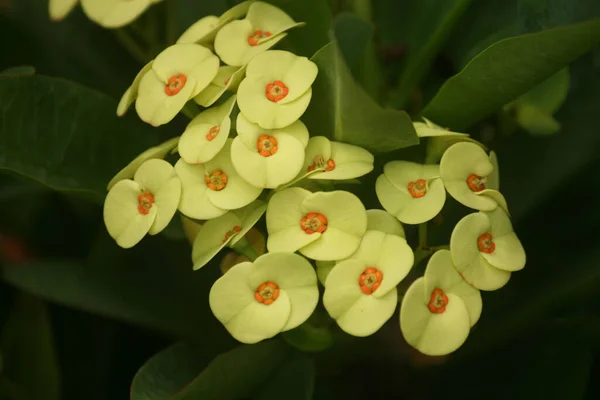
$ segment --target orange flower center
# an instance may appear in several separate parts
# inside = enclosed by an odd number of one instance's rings
[[[473,174],[472,174],[468,176],[467,181],[466,181],[469,188],[474,192],[479,192],[485,189],[486,189],[485,184],[485,183],[488,179],[485,177],[481,177],[477,175]]]
[[[165,88],[165,93],[169,96],[173,96],[179,93],[184,87],[187,81],[187,78],[185,74],[174,75],[174,76],[170,77]]]
[[[319,169],[323,169],[326,171],[331,171],[335,169],[336,165],[334,160],[332,159],[325,161],[323,156],[322,155],[318,155],[313,158],[313,164],[308,166],[308,172],[311,172],[318,168]]]
[[[437,288],[432,291],[429,302],[427,306],[431,313],[438,314],[444,313],[449,300],[446,294],[445,294],[441,288]]]
[[[206,136],[206,138],[208,141],[212,141],[213,140],[217,137],[220,132],[220,127],[218,126],[212,126]]]
[[[408,186],[408,190],[410,194],[413,198],[420,198],[426,195],[427,191],[427,184],[426,180],[422,179],[418,179],[417,181],[413,181],[409,182]]]
[[[380,287],[383,277],[382,272],[377,269],[373,267],[369,267],[360,275],[359,280],[359,285],[362,292],[367,295],[370,295],[374,292]]]
[[[273,303],[279,297],[280,291],[279,286],[275,283],[270,281],[266,281],[257,287],[254,296],[256,301],[265,305],[269,305]]]
[[[227,174],[217,169],[218,170],[213,170],[210,174],[205,176],[205,180],[206,186],[210,189],[215,191],[219,191],[226,187],[228,179]]]
[[[140,214],[146,215],[149,213],[151,208],[154,203],[154,197],[150,192],[145,192],[138,196],[138,210]]]
[[[256,46],[258,45],[260,40],[264,38],[272,36],[271,32],[266,31],[256,30],[253,34],[248,37],[248,44],[251,46]]]
[[[327,218],[322,214],[310,212],[300,220],[300,227],[304,230],[306,234],[312,234],[316,232],[321,233],[326,232],[328,222]]]
[[[282,81],[277,80],[273,82],[266,85],[266,89],[265,94],[268,99],[273,102],[277,102],[281,100],[287,96],[289,89]]]
[[[484,253],[489,254],[493,253],[495,249],[495,244],[492,239],[493,239],[492,235],[489,233],[483,233],[477,240],[478,245],[480,252]]]
[[[231,231],[226,232],[226,233],[223,240],[222,241],[223,244],[227,242],[233,235],[233,234],[238,233],[241,231],[241,227],[239,226],[234,226]]]
[[[257,149],[259,154],[264,157],[268,157],[274,155],[278,150],[278,142],[275,137],[264,134],[259,137],[257,141]]]

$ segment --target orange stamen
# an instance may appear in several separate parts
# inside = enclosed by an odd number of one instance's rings
[[[259,137],[257,141],[257,149],[259,154],[264,157],[268,157],[274,155],[278,150],[278,142],[275,137],[264,134]]]
[[[175,75],[170,77],[165,88],[165,93],[169,96],[173,96],[179,93],[184,87],[187,81],[187,77],[183,74],[178,74],[180,75]]]
[[[481,252],[488,254],[494,253],[495,249],[495,244],[492,239],[493,239],[492,235],[489,233],[483,233],[477,240],[478,245],[480,252]]]
[[[318,155],[313,158],[313,164],[309,166],[308,167],[308,172],[314,171],[317,168],[324,168],[325,171],[331,171],[335,169],[336,165],[334,159],[329,159],[326,163],[322,155]]]
[[[321,233],[325,232],[327,228],[328,222],[327,218],[323,215],[315,212],[310,212],[303,217],[300,221],[300,227],[304,230],[306,234]]]
[[[273,102],[277,102],[281,100],[287,96],[289,92],[289,88],[281,81],[278,80],[271,83],[267,84],[265,94],[268,99]]]
[[[258,45],[260,40],[264,38],[272,36],[271,32],[266,31],[256,30],[253,34],[248,37],[248,44],[251,46],[256,46]]]
[[[279,298],[280,292],[279,286],[275,283],[270,281],[266,281],[259,285],[254,293],[254,297],[256,301],[265,305],[270,305]]]
[[[147,215],[150,211],[151,208],[154,203],[154,198],[152,194],[148,192],[145,192],[138,196],[138,210],[140,214]]]
[[[486,189],[485,182],[486,182],[486,178],[473,174],[472,174],[468,176],[467,180],[467,184],[470,189],[474,192],[479,192],[485,189]]]
[[[369,295],[376,291],[380,287],[383,277],[383,273],[378,269],[373,267],[369,267],[360,275],[358,280],[359,286],[361,290],[364,294]]]
[[[449,300],[446,294],[445,294],[441,288],[437,288],[432,291],[430,298],[430,301],[427,306],[431,313],[440,314],[445,312],[447,304],[448,304]]]
[[[426,180],[422,179],[418,179],[417,181],[413,181],[409,182],[408,186],[408,190],[410,194],[413,198],[420,198],[426,195],[427,189],[427,184]]]
[[[220,127],[218,126],[212,126],[206,136],[206,138],[208,141],[212,141],[213,140],[217,137],[220,132]]]
[[[228,179],[227,174],[219,170],[213,170],[210,174],[205,176],[205,183],[208,188],[215,191],[219,191],[225,188],[227,184]]]

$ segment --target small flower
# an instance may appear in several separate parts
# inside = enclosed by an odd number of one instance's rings
[[[212,82],[194,98],[195,102],[204,107],[208,107],[212,105],[228,90],[231,92],[236,92],[239,85],[245,73],[246,67],[241,67],[221,66]]]
[[[384,166],[384,173],[377,178],[376,185],[377,196],[383,207],[402,222],[409,224],[419,224],[431,220],[442,210],[446,197],[446,192],[441,178],[439,165],[425,165],[404,161],[391,161]]]
[[[451,353],[460,347],[466,340],[471,328],[479,319],[482,309],[482,301],[480,292],[466,283],[456,271],[453,265],[450,250],[439,250],[429,260],[424,276],[416,280],[408,289],[403,299],[400,312],[400,328],[407,343],[414,347],[422,353],[431,356],[445,355]]]
[[[153,62],[150,70],[141,77],[138,89],[138,94],[136,104],[136,109],[141,119],[155,126],[164,124],[172,120],[183,107],[187,101],[193,98],[206,88],[216,75],[219,67],[219,59],[207,49],[199,45],[193,44],[177,44],[169,47],[159,54]]]
[[[414,122],[413,125],[417,134],[421,138],[428,138],[426,157],[426,162],[427,164],[439,162],[440,158],[449,147],[456,143],[463,142],[471,142],[485,148],[482,144],[475,140],[470,138],[468,134],[464,133],[454,132],[437,125],[426,118],[422,119],[426,122]]]
[[[247,13],[252,1],[245,1],[228,10],[219,17],[210,15],[200,19],[200,20],[190,26],[180,37],[177,41],[177,43],[184,43],[209,44],[214,40],[217,33],[224,25],[235,19],[242,17]]]
[[[295,27],[304,25],[301,23],[297,23],[279,8],[264,2],[257,1],[251,4],[245,19],[230,22],[218,31],[214,41],[215,51],[224,63],[234,66],[241,66],[247,64],[252,58],[270,48],[286,36],[285,32]]]
[[[90,19],[100,25],[107,28],[117,28],[125,25],[131,22],[141,15],[149,6],[163,0],[81,0],[83,10]]]
[[[240,209],[231,211],[217,218],[209,220],[200,227],[195,237],[193,244],[192,259],[194,263],[193,269],[197,270],[205,265],[221,250],[226,246],[232,246],[245,236],[248,231],[252,228],[265,212],[267,206],[265,202],[257,200]]]
[[[304,189],[294,187],[282,190],[273,195],[268,205],[266,218],[268,234],[267,248],[271,251],[299,252],[311,259],[327,261],[346,258],[356,251],[366,230],[367,224],[366,210],[360,200],[353,194],[343,191],[322,192],[312,193]]]
[[[216,156],[225,145],[230,132],[231,124],[230,116],[236,101],[235,94],[221,105],[206,110],[197,115],[188,125],[181,138],[178,149],[180,155],[185,162],[189,164],[199,164],[208,162]]]
[[[384,323],[393,315],[398,299],[396,287],[408,273],[413,265],[414,259],[413,253],[406,240],[398,236],[377,231],[367,231],[363,238],[357,251],[348,259],[337,263],[328,275],[323,300],[324,305],[331,317],[335,319],[343,331],[355,336],[368,336],[379,330]]]
[[[170,152],[177,147],[179,141],[179,137],[175,137],[164,142],[157,146],[148,149],[139,155],[124,168],[113,177],[107,186],[107,190],[109,190],[118,182],[124,179],[131,179],[139,167],[146,161],[150,159],[162,159]]]
[[[255,343],[274,336],[279,333],[297,327],[307,320],[316,307],[319,296],[316,276],[314,270],[308,261],[297,254],[279,252],[262,255],[253,262],[245,262],[234,266],[213,284],[209,297],[210,306],[215,316],[225,327],[234,338],[243,343]]]
[[[502,198],[501,202],[505,202],[498,191],[499,187],[499,178],[496,158],[494,152],[489,157],[481,147],[473,143],[461,142],[453,145],[443,154],[440,164],[440,175],[449,194],[460,203],[466,206],[477,210],[488,211],[494,210],[499,204],[498,199]]]
[[[118,182],[111,188],[105,200],[104,207],[104,221],[109,234],[122,248],[130,248],[139,242],[147,233],[154,235],[162,231],[169,223],[175,214],[181,194],[181,181],[176,175],[172,166],[166,161],[159,159],[149,159],[141,164],[135,173],[133,180],[125,179]]]
[[[373,170],[374,157],[371,153],[360,147],[344,143],[332,141],[322,136],[310,137],[306,151],[306,156],[302,170],[302,174],[307,174],[319,169],[323,172],[314,173],[307,176],[310,179],[320,179],[343,180],[356,178],[365,175]]]
[[[233,141],[231,150],[232,162],[239,175],[253,186],[265,188],[275,188],[294,179],[300,170],[304,161],[304,152],[309,136],[306,126],[299,120],[284,128],[271,130],[263,129],[249,121],[240,113],[237,118],[236,127],[238,135]]]
[[[123,116],[129,108],[134,102],[138,96],[138,91],[140,82],[143,76],[151,70],[153,61],[150,61],[139,71],[130,87],[126,91],[121,98],[117,108],[117,116]]]
[[[311,86],[316,78],[318,70],[316,64],[304,57],[300,57],[286,51],[276,50],[271,50],[256,56],[248,65],[246,71],[246,77],[240,84],[238,91],[238,100],[240,110],[248,120],[266,129],[276,129],[285,127],[298,120],[308,107],[312,94]]]
[[[51,19],[55,21],[59,21],[66,17],[73,9],[77,4],[80,0],[49,0],[49,12]]]
[[[455,137],[458,141],[458,138],[468,138],[469,135],[465,133],[454,132],[444,128],[434,123],[426,118],[422,119],[426,122],[412,122],[418,136],[421,137],[445,137],[450,138]]]
[[[211,219],[224,214],[229,210],[242,208],[258,198],[262,190],[249,184],[238,175],[231,162],[231,139],[227,139],[223,149],[212,159],[204,164],[189,164],[182,159],[175,164],[175,170],[182,183],[182,192],[179,210],[188,217],[196,219]]]
[[[386,211],[377,209],[371,209],[366,211],[367,215],[367,231],[376,231],[397,236],[401,238],[405,239],[405,232],[400,222]],[[325,286],[326,280],[329,273],[331,271],[338,261],[316,261],[316,267],[317,275],[322,285]]]
[[[504,286],[510,278],[511,272],[523,269],[526,262],[525,252],[518,238],[514,232],[510,219],[503,209],[498,208],[493,211],[473,213],[468,215],[458,222],[452,233],[450,243],[450,249],[455,266],[464,279],[473,286],[481,290],[495,290]]]

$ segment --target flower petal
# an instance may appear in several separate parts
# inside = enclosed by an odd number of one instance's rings
[[[215,51],[224,63],[233,66],[242,66],[246,64],[257,55],[267,50],[275,45],[287,35],[286,33],[271,36],[267,41],[262,42],[255,46],[251,46],[248,42],[248,38],[254,33],[257,28],[253,27],[251,22],[246,19],[229,22],[223,26],[218,32],[215,38],[214,45]]]
[[[148,191],[155,195],[159,192],[162,187],[172,178],[176,176],[173,166],[166,161],[156,158],[147,160],[139,167],[135,173],[133,180],[140,185],[143,189]]]
[[[424,118],[425,123],[421,122],[414,122],[413,125],[418,136],[421,137],[432,137],[447,136],[468,137],[469,135],[465,133],[460,133],[451,131],[443,128],[439,126]]]
[[[346,258],[356,251],[360,243],[360,237],[336,228],[328,228],[326,232],[322,233],[320,238],[299,249],[300,253],[309,258],[315,260],[327,261],[334,260],[338,260]],[[310,237],[316,235],[314,232]]]
[[[398,219],[402,222],[409,224],[418,224],[423,223],[432,219],[442,211],[446,198],[446,191],[443,183],[441,179],[437,178],[432,180],[427,183],[427,192],[425,196],[420,198],[412,198],[412,196],[405,196],[404,198],[409,200],[406,205],[398,215]]]
[[[282,330],[290,315],[291,307],[287,294],[281,292],[278,299],[269,305],[258,303],[254,298],[254,289],[249,287],[247,279],[253,268],[252,263],[242,263],[232,267],[229,271],[216,281],[211,290],[209,297],[210,306],[216,316],[234,338],[243,343],[255,343],[274,336]]]
[[[244,76],[245,68],[243,67],[221,66],[218,71],[217,74],[210,84],[196,96],[194,97],[194,101],[198,104],[204,107],[208,107],[212,105],[224,94],[226,90],[232,91],[236,91],[239,84]]]
[[[325,288],[326,281],[329,274],[334,267],[335,267],[336,263],[335,261],[316,261],[316,268],[317,276],[319,280],[319,281]]]
[[[355,303],[341,316],[336,321],[342,330],[352,335],[362,337],[368,336],[379,330],[392,316],[397,306],[398,298],[397,291],[395,288],[382,297],[368,296],[364,295]]]
[[[275,283],[288,295],[291,307],[291,312],[288,320],[282,331],[290,330],[298,326],[307,320],[315,309],[319,299],[319,293],[317,283],[317,277],[315,271],[309,262],[305,258],[293,253],[276,252],[266,254],[258,257],[254,263],[254,268],[249,278],[250,286],[257,287],[264,282],[270,281]]]
[[[452,259],[450,251],[446,250],[438,250],[429,260],[424,276],[425,287],[424,288],[424,298],[426,303],[429,301],[431,292],[435,289],[440,288],[446,293],[451,293],[461,298],[467,308],[470,318],[470,325],[473,326],[479,319],[482,309],[482,300],[480,291],[465,282],[455,268]]]
[[[305,214],[311,212],[315,212],[320,213],[326,216],[328,220],[328,230],[332,228],[361,238],[366,231],[367,223],[367,217],[365,208],[360,199],[350,192],[340,190],[329,192],[317,192],[306,198],[302,201],[301,211]]]
[[[361,176],[365,175],[373,170],[374,157],[371,153],[361,147],[339,142],[330,141],[331,151],[330,159],[335,162],[335,167],[332,171],[328,171],[311,175],[309,179],[327,179],[340,180],[357,178]]]
[[[490,189],[485,189],[475,193],[475,195],[488,197],[497,203],[497,208],[494,209],[501,208],[505,213],[509,214],[508,206],[506,200],[502,194],[496,190]]]
[[[332,318],[337,319],[342,316],[345,312],[363,296],[367,296],[360,290],[359,279],[361,275],[368,266],[363,261],[356,259],[347,259],[336,264],[330,271],[327,277],[327,285],[323,297],[323,303],[327,311]]]
[[[366,210],[368,223],[367,224],[367,231],[373,230],[391,234],[404,238],[406,238],[404,230],[400,222],[393,216],[387,212],[383,210],[375,209]]]
[[[235,104],[236,96],[234,95],[229,98],[226,102],[219,106],[208,109],[197,115],[188,125],[181,138],[179,146],[179,152],[182,158],[187,162],[191,164],[202,163],[206,163],[215,157],[225,145],[231,128],[231,121],[229,116]],[[209,134],[214,132],[215,127],[219,127],[216,136]]]
[[[159,233],[167,227],[177,210],[182,191],[182,183],[178,176],[174,175],[164,184],[160,188],[154,195],[154,200],[157,210],[156,217],[149,231],[149,235],[154,235]]]
[[[152,68],[156,75],[165,85],[171,77],[183,74],[189,79],[192,75],[195,79],[198,67],[203,65],[206,61],[217,60],[217,65],[212,74],[207,71],[207,75],[211,75],[206,84],[214,78],[218,70],[218,59],[210,50],[203,46],[197,44],[188,43],[184,44],[175,44],[168,47],[161,52],[155,59]],[[206,79],[202,77],[202,82]]]
[[[81,0],[82,9],[91,20],[106,28],[115,28],[123,26],[131,22],[144,12],[151,3],[147,0],[131,0],[127,1],[113,0],[106,0],[102,1],[94,0]]]
[[[232,247],[234,245],[246,235],[251,228],[255,225],[265,212],[268,204],[260,200],[256,200],[245,207],[231,211],[238,216],[242,223],[241,230],[238,234],[234,236],[231,242]]]
[[[300,228],[300,221],[304,214],[302,210],[302,204],[305,199],[312,195],[310,191],[300,188],[288,188],[275,193],[271,198],[268,204],[266,215],[266,219],[267,229],[269,236],[283,230],[293,227]]]
[[[400,190],[407,191],[408,185],[411,181],[415,181],[419,179],[430,180],[440,177],[440,169],[439,165],[429,164],[421,164],[404,161],[392,161],[384,164],[384,174],[390,181],[390,182]]]
[[[194,263],[193,269],[197,270],[205,265],[224,247],[229,243],[236,234],[234,227],[241,227],[242,223],[234,213],[230,212],[216,218],[209,220],[202,225],[193,243],[192,259]]]
[[[205,183],[204,179],[206,172],[204,165],[193,165],[186,163],[182,158],[175,164],[175,170],[181,181],[182,185],[182,192],[178,208],[182,213],[190,218],[202,220],[213,219],[224,214],[228,211],[215,206],[208,198],[208,189]]]
[[[197,44],[213,41],[219,21],[219,17],[211,15],[209,15],[202,18],[190,26],[178,39],[176,43],[178,44],[187,43],[199,43]]]
[[[493,190],[499,191],[499,167],[497,155],[494,151],[491,151],[489,155],[489,160],[493,167],[493,170],[487,178],[486,187]]]
[[[267,241],[267,249],[271,252],[295,252],[316,241],[321,238],[321,234],[316,232],[311,234],[308,234],[301,229],[299,220],[297,226],[292,226],[278,231],[269,235]]]
[[[126,91],[122,97],[117,107],[117,116],[123,116],[131,105],[136,99],[138,95],[138,90],[140,82],[142,77],[151,70],[153,61],[147,63],[136,76],[132,84]]]
[[[467,186],[466,181],[458,180],[443,180],[444,185],[449,194],[457,201],[470,208],[483,211],[491,211],[498,207],[498,204],[493,197],[485,195],[477,195]]]
[[[407,191],[401,190],[392,184],[388,178],[383,173],[376,179],[375,189],[378,200],[386,211],[395,217],[399,219],[399,216],[410,201],[410,196]]]
[[[57,21],[61,20],[68,15],[77,4],[79,0],[50,0],[49,5],[49,13],[52,20]]]
[[[306,154],[304,164],[302,169],[302,173],[308,172],[308,168],[314,164],[318,160],[324,160],[326,163],[331,157],[331,143],[327,137],[321,136],[314,136],[309,139],[305,150]]]
[[[141,240],[148,232],[156,217],[157,207],[151,207],[148,213],[144,215],[138,211],[139,200],[137,199],[143,190],[136,182],[129,180],[122,180],[116,183],[108,194],[105,200],[103,213],[105,225],[110,236],[115,239],[118,245],[124,248],[131,248]]]
[[[267,129],[274,129],[286,127],[299,119],[306,110],[311,99],[313,89],[309,89],[295,100],[285,104],[270,101],[265,95],[266,86],[273,81],[268,77],[262,75],[260,76],[247,76],[240,84],[238,91],[238,103],[240,110],[249,121],[256,123],[261,127]]]
[[[187,82],[180,92],[172,96],[168,96],[165,92],[165,82],[160,80],[153,70],[145,74],[141,79],[138,91],[138,95],[135,106],[139,116],[143,121],[155,126],[159,126],[169,122],[179,113],[186,103],[192,96],[196,83],[192,77],[188,77]]]
[[[304,25],[304,23],[297,23],[282,10],[270,4],[260,1],[258,1],[251,4],[248,11],[246,19],[251,22],[252,26],[258,29],[269,32],[274,35],[290,29],[294,27]]]
[[[458,349],[467,339],[470,329],[470,321],[469,314],[465,305],[461,298],[451,293],[447,295],[449,300],[445,312],[438,314],[431,313],[423,299],[423,295],[425,283],[423,278],[419,278],[408,289],[403,299],[400,314],[400,327],[406,342],[425,355],[436,356],[449,354]]]
[[[179,137],[175,137],[164,142],[157,146],[148,149],[139,155],[113,177],[107,186],[107,190],[109,190],[119,181],[125,179],[131,179],[139,167],[146,161],[153,158],[162,159],[172,150],[177,147],[179,141]]]

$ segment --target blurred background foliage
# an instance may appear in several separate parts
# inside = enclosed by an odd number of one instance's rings
[[[149,237],[133,250],[119,249],[106,234],[101,217],[102,195],[109,178],[144,148],[181,133],[187,120],[181,117],[159,130],[143,125],[131,111],[123,120],[115,117],[116,102],[146,59],[150,59],[201,16],[221,13],[237,2],[233,0],[168,0],[153,7],[126,31],[135,38],[135,30],[155,34],[142,53],[128,52],[121,30],[108,31],[89,22],[79,8],[63,22],[53,24],[47,16],[47,0],[0,0],[0,71],[17,66],[34,66],[38,80],[18,80],[32,71],[17,68],[0,75],[0,257],[3,279],[0,297],[0,399],[63,399],[114,400],[266,398],[299,399],[432,398],[490,398],[598,399],[600,395],[598,344],[600,316],[596,302],[600,288],[600,206],[600,131],[600,2],[593,0],[377,0],[357,0],[273,0],[297,20],[308,22],[306,28],[292,32],[281,46],[309,57],[334,37],[351,75],[381,106],[405,109],[413,118],[423,113],[440,124],[468,132],[499,154],[503,191],[510,205],[515,228],[527,251],[528,265],[502,290],[484,294],[484,313],[465,345],[450,357],[422,357],[403,343],[396,316],[371,338],[357,339],[341,333],[317,312],[308,325],[274,340],[251,346],[237,346],[208,309],[208,289],[219,274],[219,258],[198,272],[191,273],[190,249],[177,218],[161,236]],[[348,189],[358,193],[369,208],[378,207],[372,185],[383,164],[390,159],[423,159],[424,145],[378,156],[376,171]],[[453,202],[442,212],[443,225],[431,224],[429,240],[431,244],[446,244],[452,227],[467,211]],[[69,138],[63,133],[75,127],[86,134]],[[335,344],[322,352],[302,353],[296,349],[317,350]],[[409,241],[416,241],[415,231],[408,229]]]

